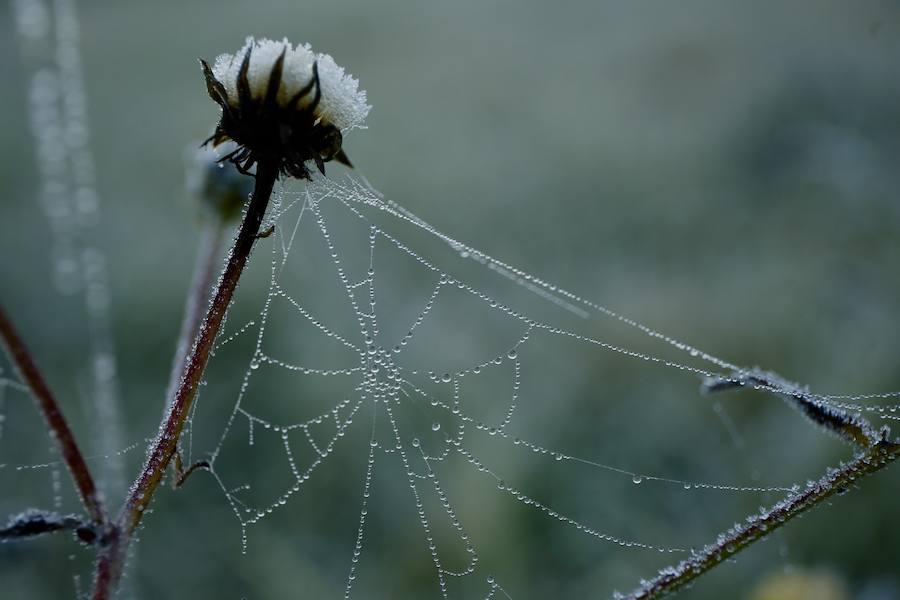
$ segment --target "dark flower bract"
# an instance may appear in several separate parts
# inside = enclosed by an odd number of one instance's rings
[[[307,45],[294,47],[287,41],[278,42],[248,38],[244,48],[234,55],[226,54],[218,57],[213,67],[201,59],[208,94],[223,110],[214,134],[206,141],[216,146],[231,139],[238,146],[220,160],[233,162],[241,172],[247,173],[257,163],[264,160],[278,165],[279,174],[304,179],[311,178],[307,163],[312,162],[324,174],[324,163],[335,160],[350,167],[350,162],[342,148],[343,132],[361,126],[369,109],[364,92],[359,90],[357,81],[347,74],[327,55],[313,53]]]

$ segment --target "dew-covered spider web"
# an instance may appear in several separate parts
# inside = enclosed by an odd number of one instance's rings
[[[268,219],[274,234],[260,241],[228,317],[182,444],[183,462],[209,461],[176,492],[161,491],[135,545],[145,558],[129,561],[122,596],[288,598],[595,598],[626,591],[709,543],[734,524],[753,517],[852,453],[781,402],[779,393],[865,416],[878,426],[900,419],[898,392],[826,394],[776,377],[746,385],[759,371],[720,357],[720,351],[663,334],[674,325],[646,326],[640,306],[618,306],[616,312],[556,285],[557,274],[534,275],[448,236],[356,179],[318,179],[313,184],[279,190]],[[34,147],[37,200],[48,226],[48,270],[60,296],[81,298],[63,327],[48,318],[56,343],[87,349],[73,378],[41,360],[103,488],[120,490],[139,465],[156,423],[151,419],[119,433],[117,406],[135,414],[134,397],[119,395],[106,260],[96,239],[102,228],[74,1],[13,0],[12,5],[26,86],[20,93]],[[63,465],[20,378],[0,353],[0,520],[31,507],[67,514],[81,512]],[[88,597],[95,548],[74,548],[69,536],[0,546],[0,590],[11,597],[58,597],[48,573],[66,572],[76,597]],[[803,546],[782,531],[708,576],[727,577],[730,590],[803,559]],[[813,521],[835,539],[855,523]],[[741,383],[743,389],[705,397],[699,390]],[[568,281],[567,289],[595,289],[588,282]],[[58,383],[74,379],[82,384],[75,391]],[[131,321],[120,324],[122,336],[133,334]]]
[[[206,460],[236,522],[242,551],[249,557],[270,552],[271,530],[290,531],[287,544],[320,568],[310,586],[331,597],[519,598],[613,594],[613,589],[629,590],[642,577],[689,555],[735,521],[802,487],[815,470],[799,475],[796,465],[765,451],[765,435],[746,440],[729,413],[747,407],[698,395],[701,382],[740,382],[752,372],[666,335],[489,256],[442,233],[357,180],[320,179],[300,191],[280,190],[267,219],[275,232],[254,251],[255,268],[230,311],[182,446],[188,461]],[[752,386],[762,391],[798,394],[812,402],[865,413],[881,421],[895,420],[897,392],[826,396],[775,378]],[[802,448],[823,436],[789,410],[772,425],[771,435],[791,435]],[[691,440],[680,433],[694,418],[704,421],[709,434]],[[789,556],[789,544],[779,537],[775,561]],[[761,402],[762,393],[747,390],[741,402]],[[642,379],[638,394],[628,391],[634,377]]]
[[[696,552],[733,524],[763,513],[770,504],[801,489],[849,449],[779,402],[779,395],[796,395],[819,405],[863,414],[879,425],[898,420],[898,392],[825,395],[774,376],[726,395],[702,396],[700,388],[746,382],[761,370],[746,369],[576,295],[447,236],[358,180],[321,178],[308,185],[279,189],[263,227],[274,231],[259,242],[219,340],[182,443],[183,462],[207,461],[172,498],[197,498],[197,529],[214,522],[215,536],[201,539],[253,573],[242,595],[255,598],[269,569],[281,569],[275,581],[306,589],[311,597],[497,598],[610,597]],[[0,476],[9,489],[49,474],[48,496],[41,508],[78,513],[78,504],[49,442],[48,460],[35,463],[28,436],[42,429],[26,388],[6,362],[0,366],[0,415],[15,414],[14,429],[0,417]],[[760,551],[740,555],[751,572],[791,564],[792,541],[779,531]],[[187,509],[169,506],[150,517],[139,544],[147,558],[135,568],[157,568],[154,521]],[[114,452],[88,455],[90,465],[126,459],[136,464],[149,439],[138,439]],[[91,552],[69,554],[76,595],[86,595]],[[784,438],[795,447],[785,458]]]

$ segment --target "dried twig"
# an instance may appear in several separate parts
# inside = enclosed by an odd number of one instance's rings
[[[791,494],[770,508],[750,516],[744,525],[737,526],[719,535],[716,541],[676,565],[662,569],[658,576],[623,597],[629,600],[653,600],[671,593],[691,582],[720,563],[730,558],[753,543],[762,539],[795,517],[819,505],[832,496],[846,492],[862,477],[881,470],[900,456],[900,442],[881,440],[866,450],[857,454],[852,461],[829,470],[818,480],[807,485],[805,489]]]
[[[107,519],[99,498],[94,480],[77,444],[73,433],[59,406],[27,349],[27,348],[0,305],[0,333],[12,360],[31,391],[53,437],[58,444],[64,461],[73,480],[82,502],[92,522],[98,527],[106,524]]]
[[[733,374],[730,378],[711,379],[704,382],[702,390],[709,393],[750,386],[778,394],[785,398],[813,422],[856,446],[858,450],[851,461],[829,469],[817,481],[809,483],[804,489],[793,492],[773,506],[747,518],[745,523],[720,534],[715,541],[676,565],[662,569],[657,577],[643,584],[626,596],[616,596],[630,600],[653,600],[669,594],[683,587],[714,567],[782,526],[795,517],[819,505],[830,497],[848,491],[858,479],[881,470],[900,456],[900,442],[888,439],[888,429],[877,430],[865,419],[829,404],[773,373],[755,370]]]
[[[713,393],[743,387],[750,387],[778,394],[811,421],[843,439],[861,448],[866,448],[879,441],[882,437],[878,430],[862,417],[832,405],[816,397],[800,386],[783,378],[775,373],[758,369],[733,373],[729,378],[708,378],[700,388],[705,393]]]
[[[5,526],[0,529],[0,541],[5,541],[26,539],[60,531],[73,530],[83,542],[91,543],[96,540],[97,533],[94,527],[78,515],[61,515],[54,512],[35,509],[30,509],[21,513],[11,516]]]

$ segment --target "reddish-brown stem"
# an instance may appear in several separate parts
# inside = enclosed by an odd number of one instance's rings
[[[198,246],[198,253],[178,339],[166,393],[166,404],[162,415],[167,415],[178,388],[188,354],[202,322],[216,270],[224,224],[221,218],[216,214],[203,223]]]
[[[93,523],[100,528],[106,524],[106,517],[93,479],[73,434],[60,408],[25,345],[0,305],[0,333],[12,359],[23,379],[30,389],[53,437],[58,444],[64,461],[68,469],[85,509]]]
[[[258,162],[254,192],[203,322],[198,331],[167,415],[165,416],[145,462],[117,519],[115,536],[101,554],[97,562],[93,600],[105,600],[110,598],[117,585],[131,538],[159,485],[165,471],[177,449],[178,441],[224,318],[259,231],[277,176],[277,165],[268,161]]]

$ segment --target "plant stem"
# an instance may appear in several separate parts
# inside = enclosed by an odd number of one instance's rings
[[[58,444],[63,458],[84,506],[91,520],[99,529],[106,524],[106,516],[100,501],[94,481],[73,434],[59,406],[27,349],[27,348],[0,305],[0,333],[13,361],[32,393],[51,433]]]
[[[93,600],[105,600],[110,598],[117,585],[130,541],[157,489],[165,471],[177,449],[178,441],[224,318],[243,270],[255,241],[278,174],[276,162],[262,161],[257,164],[256,180],[253,195],[217,286],[184,368],[169,411],[162,421],[158,435],[152,444],[146,460],[116,521],[116,534],[97,560]]]
[[[900,443],[882,439],[856,455],[853,460],[835,469],[830,469],[817,481],[808,485],[805,490],[793,493],[769,509],[754,516],[745,523],[719,535],[716,541],[682,562],[661,570],[658,576],[625,596],[629,600],[654,600],[671,593],[695,580],[706,572],[782,526],[795,517],[819,505],[832,496],[848,491],[859,478],[881,470],[900,456]]]
[[[167,415],[174,399],[185,367],[185,363],[203,319],[204,311],[207,305],[215,274],[215,269],[220,249],[224,224],[217,214],[204,219],[198,243],[198,252],[188,296],[186,301],[182,323],[172,364],[166,394],[166,403],[163,415]]]
[[[797,384],[789,381],[775,373],[756,369],[736,372],[727,378],[710,378],[705,381],[700,389],[705,393],[719,392],[742,387],[753,387],[779,395],[800,412],[813,423],[836,435],[859,448],[865,449],[880,440],[880,433],[867,420],[844,409],[833,406],[817,398]]]

